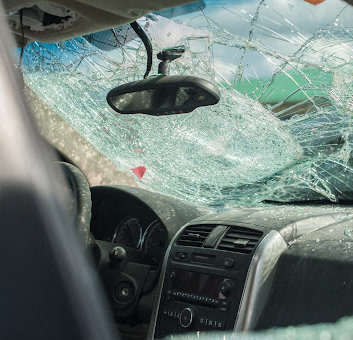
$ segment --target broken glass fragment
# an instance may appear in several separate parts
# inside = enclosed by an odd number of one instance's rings
[[[344,235],[348,237],[351,237],[352,235],[352,230],[348,228],[346,228],[344,232]]]
[[[171,64],[171,74],[192,75],[205,78],[215,83],[221,90],[222,98],[217,106],[200,108],[189,114],[166,117],[155,117],[139,115],[123,116],[111,111],[105,100],[106,93],[113,87],[142,78],[146,63],[145,51],[142,43],[124,26],[113,30],[55,44],[33,42],[26,47],[23,63],[25,83],[54,110],[121,170],[131,173],[131,169],[143,166],[146,171],[139,181],[141,186],[199,204],[220,208],[236,204],[256,204],[265,200],[287,202],[310,200],[327,200],[335,202],[351,198],[353,193],[353,31],[351,27],[352,8],[338,0],[326,1],[315,7],[304,1],[262,0],[242,2],[223,1],[204,1],[203,5],[175,16],[152,14],[138,20],[151,39],[155,53],[167,48],[183,45],[187,48],[183,56]],[[156,60],[151,74],[158,74]]]

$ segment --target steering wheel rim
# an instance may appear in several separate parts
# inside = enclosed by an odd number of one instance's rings
[[[85,247],[89,247],[94,245],[94,238],[90,231],[91,211],[92,206],[91,195],[89,184],[87,180],[83,174],[78,168],[71,164],[66,162],[58,162],[64,172],[65,176],[69,183],[74,197],[75,209],[74,208],[75,224],[83,240]]]

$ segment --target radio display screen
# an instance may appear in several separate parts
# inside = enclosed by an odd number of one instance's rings
[[[194,272],[189,271],[175,270],[175,275],[172,281],[171,285],[171,289],[176,291],[180,291],[197,295],[206,296],[206,297],[223,299],[224,297],[220,291],[220,287],[224,277]]]

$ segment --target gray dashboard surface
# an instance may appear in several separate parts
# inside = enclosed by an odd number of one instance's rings
[[[266,329],[274,326],[279,327],[303,324],[312,324],[322,322],[334,322],[345,316],[353,315],[353,235],[352,231],[353,225],[353,220],[343,220],[307,234],[292,242],[277,263],[277,272],[272,285],[272,292],[256,329]]]
[[[227,224],[231,225],[238,224],[251,227],[259,227],[265,229],[279,231],[286,242],[289,242],[308,233],[339,221],[353,217],[353,207],[333,205],[311,206],[263,204],[257,207],[236,207],[217,213],[211,213],[208,209],[179,200],[173,197],[164,195],[138,188],[123,186],[98,186],[91,188],[94,208],[104,200],[115,200],[117,205],[124,204],[127,198],[132,198],[140,202],[156,214],[167,228],[169,233],[170,239],[184,224],[200,224],[204,223],[219,224]]]
[[[237,208],[214,214],[204,215],[192,221],[191,224],[204,223],[227,224],[233,225],[238,224],[246,226],[259,227],[271,230],[278,230],[287,243],[292,241],[308,233],[338,222],[344,220],[349,219],[353,217],[353,208],[348,206],[334,206],[330,205],[316,206],[276,205],[264,205],[252,208]]]
[[[142,189],[118,186],[120,187],[98,187],[92,188],[92,194],[99,201],[111,199],[120,204],[127,204],[128,200],[124,201],[129,196],[154,212],[166,226],[171,239],[183,225],[210,223],[215,224],[236,225],[252,227],[268,232],[275,230],[280,233],[287,244],[287,249],[283,252],[276,265],[275,276],[271,284],[271,293],[266,300],[266,305],[259,320],[260,327],[254,329],[266,329],[274,326],[278,327],[302,323],[333,322],[346,315],[353,315],[353,289],[353,275],[348,274],[353,266],[353,228],[353,208],[349,206],[330,205],[314,206],[284,205],[266,204],[256,207],[235,207],[226,211],[210,214],[196,206],[188,204],[174,198],[147,191]],[[235,335],[230,333],[225,338],[231,338]],[[344,238],[344,234],[347,230],[349,235]],[[269,334],[275,334],[264,332],[264,338]],[[325,298],[320,300],[322,294]]]
[[[132,199],[144,205],[148,209],[158,216],[161,221],[167,228],[170,236],[171,237],[184,225],[190,221],[208,212],[205,209],[195,205],[189,204],[175,198],[157,193],[134,187],[120,186],[97,186],[91,188],[93,204],[93,209],[102,202],[108,200],[114,200],[118,207],[126,203],[128,199]]]
[[[282,254],[276,266],[275,274],[269,290],[270,296],[266,299],[266,305],[259,320],[261,328],[256,325],[255,329],[264,329],[305,323],[334,322],[346,315],[353,315],[353,293],[350,293],[353,283],[353,275],[349,274],[353,265],[351,246],[353,250],[353,230],[348,229],[353,225],[353,209],[348,206],[314,206],[265,205],[255,208],[237,208],[222,212],[202,216],[193,220],[187,224],[201,224],[205,223],[247,226],[265,230],[277,230],[287,242],[287,248]],[[189,336],[180,336],[180,339],[206,338],[219,339],[226,339],[241,338],[238,333],[212,333],[211,338],[206,334],[199,333]],[[269,331],[244,335],[244,339],[262,338],[267,339],[279,338],[285,334],[286,330],[275,332]],[[294,333],[293,339],[299,338],[305,334],[310,338],[319,338],[319,332],[307,327],[298,329],[297,337]],[[343,237],[347,231],[352,232],[342,241]],[[336,326],[326,326],[331,329]],[[332,287],[336,292],[331,292]]]

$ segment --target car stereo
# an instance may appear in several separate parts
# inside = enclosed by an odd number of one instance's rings
[[[234,330],[238,321],[239,308],[243,303],[244,288],[255,251],[268,232],[258,227],[250,228],[244,225],[216,225],[208,223],[194,225],[188,225],[181,229],[172,241],[168,249],[164,260],[161,277],[158,304],[153,315],[150,338],[162,338],[171,334],[178,334],[186,332],[203,332],[229,330]]]
[[[159,305],[154,337],[161,338],[167,335],[193,331],[230,330],[234,328],[247,271],[250,260],[244,257],[240,260],[236,260],[235,254],[225,254],[208,249],[203,250],[197,249],[197,253],[191,247],[176,247],[170,251],[170,260],[166,272]],[[201,257],[206,258],[210,257],[215,261],[207,265],[198,261]]]

